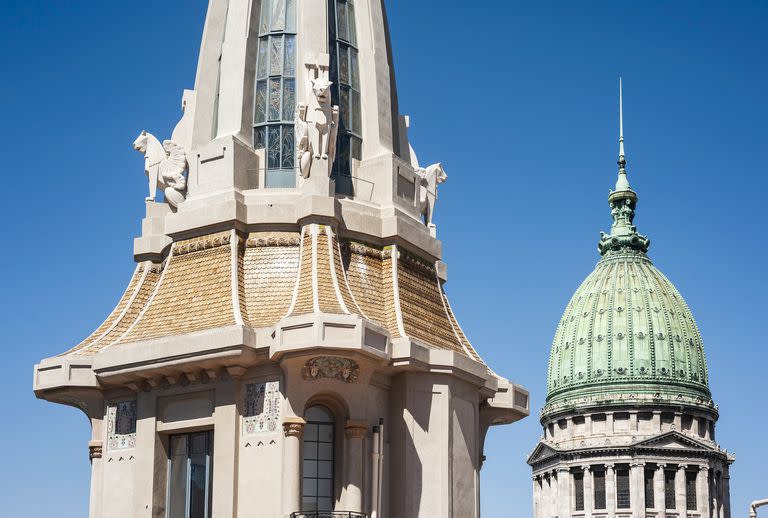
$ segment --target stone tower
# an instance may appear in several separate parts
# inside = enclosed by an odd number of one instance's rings
[[[620,107],[620,142],[618,180],[608,199],[613,221],[610,234],[602,234],[598,247],[602,259],[575,292],[557,327],[549,361],[546,403],[540,414],[544,435],[527,461],[532,467],[534,518],[607,517],[627,518],[666,517],[730,518],[729,466],[735,459],[715,443],[715,425],[719,412],[711,397],[701,336],[690,311],[680,293],[646,256],[650,240],[637,232],[634,222],[637,196],[628,183],[623,134],[623,115]]]
[[[447,274],[433,217],[438,185],[447,178],[440,163],[422,168],[407,140],[408,119],[399,114],[384,0],[210,0],[194,88],[183,93],[181,120],[167,141],[141,131],[133,147],[143,155],[149,187],[141,236],[134,240],[136,268],[121,299],[102,325],[70,351],[35,365],[34,390],[39,398],[80,408],[93,425],[89,448],[92,465],[90,517],[201,518],[319,516],[342,511],[346,517],[477,517],[484,436],[491,425],[512,423],[528,415],[528,392],[494,373],[471,345],[455,317],[444,291]]]

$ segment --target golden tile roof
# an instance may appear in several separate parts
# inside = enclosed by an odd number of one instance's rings
[[[142,263],[138,266],[124,294],[111,314],[97,330],[67,354],[90,355],[115,344],[127,344],[232,325],[265,328],[271,327],[285,317],[312,313],[357,314],[388,330],[392,338],[408,337],[435,348],[451,350],[482,362],[461,329],[451,309],[434,265],[394,245],[383,247],[339,238],[331,226],[312,224],[303,226],[300,232],[252,232],[244,238],[232,230],[175,242],[163,264]]]

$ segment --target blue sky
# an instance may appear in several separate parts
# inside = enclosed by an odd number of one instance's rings
[[[530,471],[524,460],[539,436],[537,413],[545,395],[546,363],[555,326],[570,296],[597,261],[597,233],[610,225],[606,197],[616,175],[617,76],[624,76],[625,128],[630,179],[640,198],[636,223],[652,240],[650,256],[687,298],[704,336],[714,397],[720,405],[719,442],[738,455],[731,474],[734,515],[745,514],[748,501],[765,496],[766,360],[765,173],[768,72],[767,2],[476,2],[388,1],[402,113],[411,114],[411,138],[422,162],[443,161],[450,178],[440,191],[436,220],[451,275],[447,289],[464,329],[493,369],[531,390],[534,415],[521,423],[490,432],[482,476],[482,506],[486,516],[530,516]],[[1,142],[4,196],[0,211],[6,237],[0,254],[4,404],[1,432],[3,516],[81,518],[88,513],[88,421],[75,410],[36,400],[31,391],[32,365],[41,358],[60,353],[95,328],[112,307],[132,272],[132,238],[139,234],[146,186],[141,159],[129,146],[141,128],[167,135],[177,119],[182,88],[192,88],[206,2],[199,0],[164,0],[146,8],[130,2],[6,0],[0,1]]]

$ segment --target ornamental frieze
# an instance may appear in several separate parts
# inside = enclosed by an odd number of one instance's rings
[[[329,356],[311,358],[305,364],[302,371],[302,375],[305,380],[334,379],[348,383],[355,383],[359,377],[359,365],[355,361],[346,358]]]

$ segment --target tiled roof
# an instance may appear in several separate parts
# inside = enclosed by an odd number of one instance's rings
[[[357,314],[388,330],[393,338],[405,336],[435,348],[451,350],[481,361],[459,326],[447,300],[435,266],[394,245],[382,247],[339,238],[331,226],[313,224],[302,227],[301,232],[253,232],[243,239],[233,230],[175,242],[162,266],[147,261],[138,266],[125,293],[105,323],[68,354],[94,354],[103,348],[118,344],[127,344],[237,324],[257,328],[271,327],[285,317],[312,313]]]

